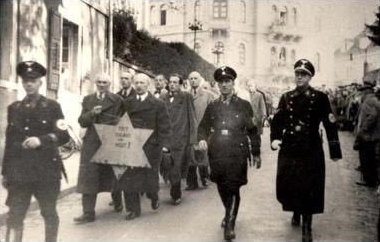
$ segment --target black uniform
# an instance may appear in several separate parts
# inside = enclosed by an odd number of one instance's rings
[[[222,97],[210,103],[207,108],[198,128],[198,140],[207,140],[210,166],[210,179],[217,184],[220,197],[226,209],[225,219],[231,218],[233,226],[235,222],[238,211],[240,199],[239,188],[247,183],[247,159],[250,155],[249,151],[247,134],[251,140],[252,148],[252,154],[256,156],[260,155],[260,142],[256,138],[257,128],[252,124],[253,112],[251,106],[248,102],[233,95],[228,105],[222,101]]]
[[[56,241],[59,220],[56,208],[56,203],[60,190],[60,184],[62,164],[57,147],[69,141],[69,136],[67,132],[58,128],[57,121],[64,118],[63,116],[60,105],[54,101],[40,95],[36,101],[31,102],[25,98],[24,100],[15,102],[8,107],[8,125],[6,131],[6,139],[2,173],[8,184],[8,195],[6,203],[9,207],[7,222],[8,228],[22,229],[24,219],[33,194],[39,203],[41,213],[45,220],[46,236],[46,241]],[[22,148],[22,144],[25,139],[33,136],[38,137],[42,145],[36,149],[26,149]]]
[[[271,141],[276,140],[282,140],[282,144],[278,157],[277,184],[277,199],[282,204],[285,211],[295,211],[302,214],[309,214],[322,213],[324,209],[325,167],[325,162],[321,135],[319,131],[319,126],[322,121],[326,132],[330,153],[330,157],[338,159],[342,157],[338,135],[337,128],[327,95],[310,87],[303,91],[296,89],[286,93],[281,97],[277,112],[274,116],[271,126]]]

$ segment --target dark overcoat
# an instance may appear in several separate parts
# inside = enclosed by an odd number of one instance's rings
[[[338,159],[342,157],[339,140],[336,122],[327,95],[308,86],[307,91],[292,90],[282,95],[271,125],[271,141],[276,140],[282,140],[282,144],[278,156],[277,179],[277,199],[282,204],[285,211],[297,211],[301,213],[322,213],[324,209],[325,167],[325,161],[321,135],[319,127],[322,121],[326,132],[331,159]]]
[[[237,188],[247,183],[247,158],[250,156],[248,144],[248,136],[251,140],[252,155],[260,155],[260,142],[256,139],[257,129],[252,122],[253,116],[253,112],[250,103],[234,95],[229,104],[224,104],[221,98],[216,99],[208,105],[198,128],[198,140],[203,140],[207,141],[208,147],[208,152],[211,172],[210,179],[214,182],[235,188]]]
[[[114,179],[114,174],[111,166],[109,165],[94,163],[91,160],[94,155],[100,146],[101,142],[95,128],[94,124],[100,124],[117,125],[121,113],[122,99],[118,94],[107,93],[103,100],[99,100],[96,96],[96,94],[92,94],[85,97],[82,104],[82,111],[78,121],[82,128],[87,128],[83,141],[83,146],[81,152],[79,172],[77,186],[77,192],[79,193],[92,194],[104,191],[111,191]],[[98,105],[102,105],[102,112],[98,115],[92,115],[91,110]]]
[[[127,192],[149,192],[151,193],[158,192],[159,188],[159,170],[161,158],[162,147],[170,148],[171,129],[168,111],[163,101],[156,98],[151,94],[149,93],[145,100],[141,102],[137,100],[136,95],[131,96],[124,100],[123,107],[123,112],[127,112],[134,128],[148,129],[152,129],[153,132],[143,147],[151,168],[140,168],[138,167],[128,168],[118,182],[117,189],[121,189]]]
[[[7,179],[10,184],[14,182],[20,183],[41,182],[52,182],[59,181],[61,177],[62,162],[58,152],[57,147],[69,141],[69,136],[67,131],[58,128],[57,121],[64,118],[60,105],[56,101],[48,99],[40,95],[34,107],[25,99],[24,100],[15,102],[8,106],[8,110],[5,147],[4,158],[2,168],[2,175]],[[42,145],[36,149],[23,149],[22,144],[25,139],[34,136],[38,137]]]

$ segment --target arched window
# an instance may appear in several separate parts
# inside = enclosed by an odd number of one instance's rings
[[[199,42],[196,42],[195,45],[195,52],[198,54],[200,54],[201,48],[201,46]]]
[[[272,9],[273,21],[275,24],[278,24],[278,10],[276,5],[272,5]]]
[[[158,24],[158,10],[156,6],[152,5],[150,9],[150,23],[153,27],[154,26]]]
[[[160,10],[160,23],[161,27],[162,25],[166,25],[167,23],[167,9],[165,5],[161,5]]]
[[[286,66],[286,51],[285,47],[282,47],[279,55],[279,61],[278,65],[281,66]]]
[[[283,6],[280,11],[279,16],[279,24],[282,25],[286,25],[288,20],[288,10],[286,6]]]
[[[194,4],[194,12],[195,16],[194,14],[195,19],[200,20],[201,18],[201,9],[200,0],[196,0]]]
[[[297,16],[298,18],[297,14],[297,10],[298,9],[294,8],[292,10],[292,15],[293,19],[292,19],[294,27],[295,26],[297,26]]]
[[[320,54],[317,52],[315,56],[315,65],[316,71],[318,71],[319,73],[320,69]]]
[[[218,19],[221,18],[227,18],[228,9],[227,0],[214,0],[213,3],[213,17]]]
[[[246,21],[246,5],[245,1],[241,0],[240,3],[240,11],[241,13],[240,18],[240,22],[245,23]]]
[[[242,43],[240,43],[238,47],[239,59],[239,64],[244,65],[245,65],[246,59],[246,54],[245,45]]]
[[[272,46],[274,47],[271,47],[270,52],[270,66],[272,67],[276,66],[277,60],[277,52],[276,47]]]

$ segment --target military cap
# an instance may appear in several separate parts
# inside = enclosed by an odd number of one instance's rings
[[[25,61],[18,63],[18,64],[16,68],[16,73],[23,78],[30,78],[32,79],[39,78],[46,75],[46,69],[44,66],[37,62],[33,61]]]
[[[314,76],[315,72],[315,69],[313,65],[309,60],[305,59],[299,59],[294,65],[294,70],[295,72],[300,71],[304,72],[310,75],[310,76]]]
[[[236,80],[237,74],[235,70],[230,67],[226,66],[223,66],[215,70],[214,75],[214,77],[215,81],[219,82],[220,81],[227,78],[228,79]]]

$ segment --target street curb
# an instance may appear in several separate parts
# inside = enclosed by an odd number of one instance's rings
[[[72,186],[74,187],[69,187],[61,191],[59,195],[58,200],[59,200],[69,195],[70,195],[76,191],[76,186]],[[39,209],[39,206],[37,200],[33,200],[35,201],[31,201],[28,211],[28,212],[33,211],[35,211]],[[5,225],[6,217],[7,213],[1,213],[0,216],[0,227],[4,225]]]

